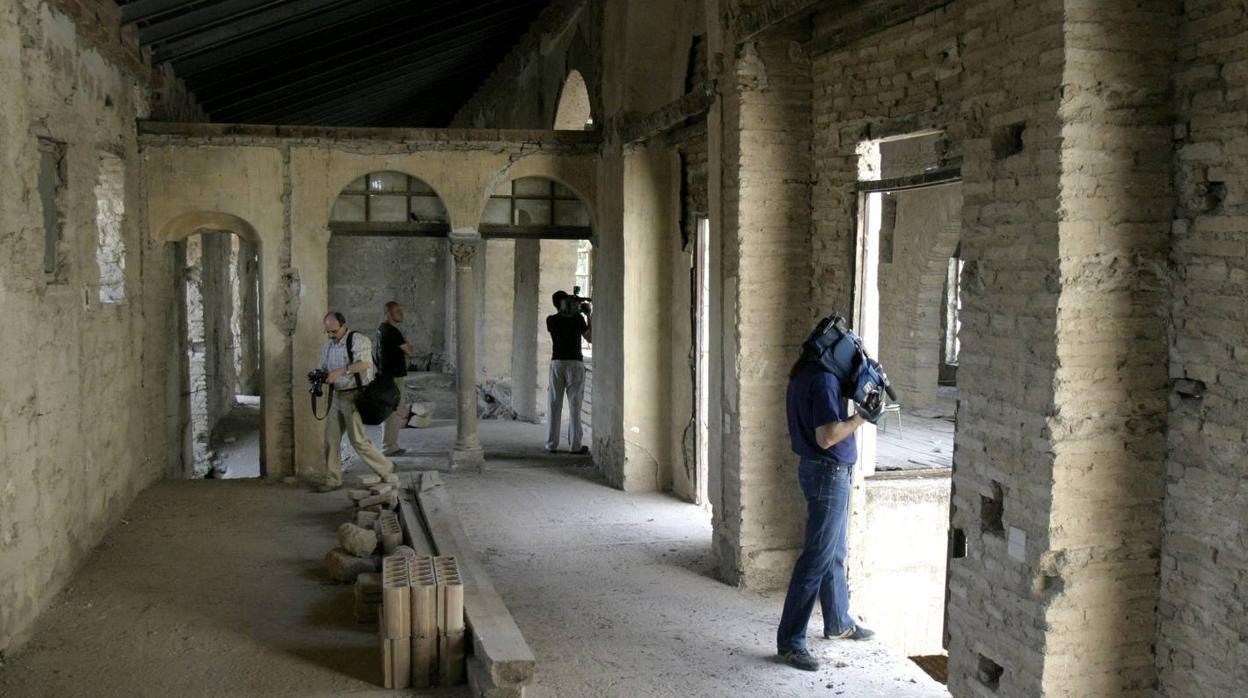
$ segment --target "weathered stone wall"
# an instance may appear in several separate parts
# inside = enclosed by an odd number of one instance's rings
[[[445,334],[447,251],[447,241],[435,238],[397,237],[363,237],[338,235],[329,239],[329,306],[344,313],[353,329],[373,333],[382,320],[385,303],[394,299],[404,306],[405,318],[401,327],[407,340],[413,345],[415,359],[432,358],[436,371],[447,351]]]
[[[1241,4],[1202,0],[1185,3],[1177,34],[1177,62],[1175,71],[1174,182],[1177,204],[1171,240],[1172,297],[1166,309],[1173,324],[1169,347],[1169,373],[1174,388],[1169,399],[1169,432],[1166,474],[1165,536],[1162,548],[1157,657],[1161,696],[1234,695],[1248,685],[1248,499],[1245,430],[1248,421],[1248,274],[1248,73],[1248,10]],[[1192,396],[1203,388],[1204,398]]]
[[[177,262],[172,250],[152,243],[141,235],[145,211],[134,120],[151,116],[200,118],[198,110],[168,75],[151,70],[140,57],[133,30],[118,34],[119,11],[112,2],[17,0],[0,4],[0,187],[0,309],[8,329],[0,335],[0,354],[15,363],[0,403],[0,653],[14,648],[27,637],[32,623],[140,490],[164,474],[179,472],[180,417],[185,411],[179,376]],[[60,214],[49,216],[60,230],[53,273],[44,273],[44,211],[40,194],[40,137],[63,144],[62,183],[55,198]],[[100,302],[101,271],[97,263],[97,211],[105,207],[115,216],[120,210],[124,298],[115,303]],[[103,152],[120,158],[122,197],[97,202],[95,191]]]
[[[964,286],[963,347],[953,489],[953,525],[966,535],[968,553],[951,565],[950,626],[950,688],[957,696],[998,684],[1001,695],[1034,695],[1040,692],[1045,636],[1035,620],[1043,616],[1043,599],[1033,594],[1032,582],[1049,526],[1047,416],[1052,412],[1057,261],[1058,127],[1056,98],[1062,70],[1061,2],[956,2],[864,38],[847,40],[814,58],[815,97],[814,298],[821,309],[850,309],[859,203],[854,181],[882,175],[859,157],[864,140],[934,129],[946,132],[949,159],[962,156]],[[1026,122],[1025,148],[1019,153],[993,152],[993,138],[1011,124]],[[843,17],[832,12],[815,18],[815,38],[844,35]],[[856,508],[851,531],[851,551],[862,544],[870,525]],[[1004,525],[1026,535],[1028,542],[1014,557],[1007,555]],[[999,679],[981,671],[990,661],[1005,669]],[[861,588],[861,573],[850,568],[854,590]],[[991,515],[1004,498],[1003,522]],[[1015,55],[1033,56],[1025,65]]]
[[[787,583],[792,562],[800,550],[805,511],[796,482],[797,459],[791,452],[784,417],[787,374],[816,310],[803,300],[810,292],[812,133],[810,64],[791,51],[791,43],[806,38],[796,30],[780,30],[757,42],[750,42],[739,48],[732,70],[720,80],[724,103],[722,262],[725,334],[730,337],[724,350],[722,506],[714,512],[714,535],[722,578],[757,589],[778,589]]]
[[[204,477],[211,468],[210,440],[214,430],[233,405],[238,379],[235,363],[236,356],[230,322],[234,307],[232,286],[230,278],[233,267],[231,256],[231,233],[206,231],[185,240],[183,268],[188,381],[187,394],[189,405],[191,451],[194,465],[186,472],[191,477]]]
[[[852,183],[860,174],[862,141],[934,128],[946,132],[948,160],[962,162],[964,297],[952,522],[967,551],[952,562],[949,605],[950,687],[956,695],[991,689],[1004,696],[1048,693],[1145,694],[1151,681],[1150,633],[1156,582],[1159,443],[1164,414],[1159,407],[1161,355],[1155,330],[1164,325],[1155,273],[1167,212],[1165,111],[1169,4],[1165,3],[1094,5],[1056,2],[956,2],[860,40],[835,43],[842,17],[831,14],[816,19],[816,38],[826,36],[835,49],[815,58],[816,100],[815,288],[829,305],[846,305],[852,280],[856,200]],[[865,522],[855,515],[858,541]]]
[[[944,294],[948,263],[957,245],[961,231],[961,191],[957,184],[895,192],[890,195],[896,212],[892,227],[892,261],[881,258],[878,273],[879,301],[879,349],[877,358],[885,367],[904,409],[931,406],[936,399],[942,343],[941,318],[944,311]]]

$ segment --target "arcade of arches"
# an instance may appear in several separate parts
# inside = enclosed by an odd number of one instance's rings
[[[410,375],[405,388],[429,424],[405,430],[400,472],[441,470],[470,539],[538,657],[536,684],[560,695],[774,695],[1035,696],[1233,696],[1248,692],[1248,99],[1248,12],[1242,2],[1018,0],[551,0],[444,124],[217,123],[191,87],[198,54],[175,61],[140,46],[165,25],[132,19],[165,1],[8,0],[0,4],[0,354],[11,361],[0,392],[0,693],[20,694],[55,674],[59,693],[88,685],[57,652],[108,644],[63,629],[171,607],[160,650],[215,641],[222,684],[201,689],[163,653],[151,681],[168,694],[331,693],[364,690],[373,674],[352,664],[373,639],[334,626],[327,589],[307,579],[334,508],[305,489],[324,472],[323,426],[308,408],[306,372],[318,363],[328,309],[371,332],[390,299],[405,305]],[[861,431],[850,506],[848,571],[854,609],[880,633],[875,643],[825,643],[817,681],[770,661],[782,591],[802,546],[806,512],[784,421],[787,372],[813,322],[834,311],[847,316],[891,373],[901,405]],[[589,455],[544,454],[551,293],[576,286],[594,299],[584,413]],[[172,580],[217,580],[211,609],[182,625]],[[125,598],[93,615],[75,576]],[[293,559],[231,571],[235,535],[241,550]],[[233,19],[252,29],[304,3],[285,2]],[[224,609],[231,597],[274,624],[249,636],[251,621]],[[99,685],[135,693],[125,662]],[[159,520],[148,551],[126,537]],[[212,570],[178,567],[177,544]],[[366,86],[398,87],[388,75],[367,76]],[[394,99],[386,115],[401,114],[415,102]],[[221,518],[230,506],[252,518]]]

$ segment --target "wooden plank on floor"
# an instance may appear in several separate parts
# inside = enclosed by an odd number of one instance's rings
[[[413,488],[417,504],[438,555],[456,556],[463,582],[465,615],[471,633],[475,657],[481,661],[484,676],[496,687],[519,687],[528,683],[535,673],[536,659],[503,601],[484,571],[484,567],[455,514],[441,479],[436,472],[419,473]]]

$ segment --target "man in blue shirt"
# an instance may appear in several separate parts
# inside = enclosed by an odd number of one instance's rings
[[[803,551],[795,564],[777,635],[778,650],[782,659],[797,668],[814,672],[820,664],[806,649],[806,628],[817,597],[822,609],[825,639],[865,640],[875,635],[872,631],[856,623],[849,611],[849,598],[845,567],[847,548],[848,508],[853,466],[857,459],[855,431],[865,423],[877,420],[880,416],[862,411],[852,415],[837,377],[805,352],[792,369],[787,391],[787,417],[792,449],[800,457],[799,482],[809,509]]]

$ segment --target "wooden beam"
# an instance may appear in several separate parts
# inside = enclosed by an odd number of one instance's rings
[[[197,0],[137,0],[121,6],[122,25],[138,22],[194,3]]]
[[[330,223],[331,235],[362,237],[445,237],[450,233],[449,223],[414,222],[396,222],[392,223],[372,222],[340,222],[336,221]]]
[[[806,15],[827,0],[772,0],[747,10],[739,15],[734,23],[734,35],[738,45],[746,42],[773,27]]]
[[[478,231],[484,239],[533,239],[556,240],[592,240],[592,228],[582,226],[513,226],[493,224],[481,224]]]
[[[715,82],[702,82],[685,95],[646,115],[625,121],[619,128],[620,140],[625,144],[632,144],[651,139],[683,125],[686,120],[706,114],[714,102],[716,95]]]
[[[164,62],[211,48],[257,32],[273,28],[297,19],[321,15],[341,4],[342,0],[297,0],[286,4],[265,7],[259,11],[229,19],[202,31],[196,31],[182,38],[173,39],[159,48],[157,62]]]
[[[877,0],[873,2],[859,4],[838,15],[830,26],[821,26],[818,33],[802,45],[806,57],[811,58],[841,49],[853,42],[951,4],[952,0]]]
[[[857,190],[861,192],[875,192],[898,191],[961,181],[961,173],[960,166],[953,166],[931,171],[916,175],[912,175],[880,180],[861,181],[857,183]]]

